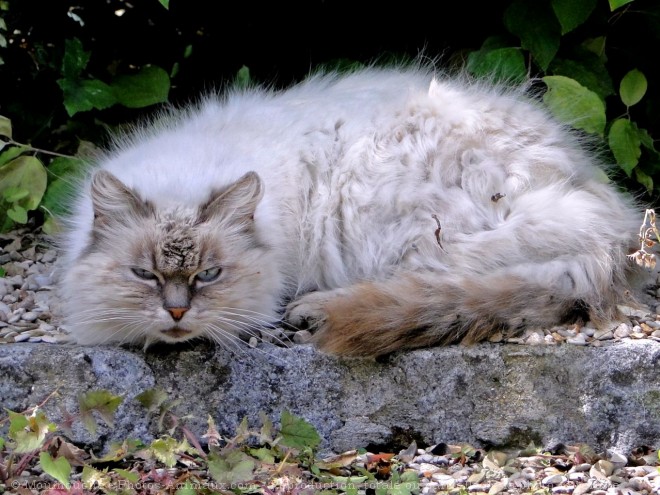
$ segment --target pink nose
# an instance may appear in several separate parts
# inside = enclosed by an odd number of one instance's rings
[[[179,321],[188,310],[190,308],[184,307],[176,307],[172,308],[166,308],[170,313],[175,321]]]

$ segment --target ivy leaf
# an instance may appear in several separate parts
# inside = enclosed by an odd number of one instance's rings
[[[613,153],[617,163],[626,174],[630,177],[633,170],[638,164],[641,153],[641,139],[637,127],[634,123],[627,119],[620,118],[614,121],[611,126],[609,131],[608,140],[609,145]]]
[[[609,0],[609,5],[612,12],[621,7],[627,4],[632,2],[634,0]]]
[[[581,85],[576,81],[564,76],[546,76],[542,78],[548,88],[543,97],[544,102],[555,116],[561,121],[571,125],[575,128],[603,136],[606,123],[605,107],[603,102],[597,94]]]
[[[41,466],[45,472],[63,484],[66,488],[70,487],[69,479],[71,472],[71,466],[65,457],[58,457],[57,459],[53,459],[47,452],[41,452],[39,456],[39,461]]]
[[[522,0],[515,0],[504,12],[504,22],[508,31],[520,38],[522,47],[529,50],[536,62],[542,70],[545,72],[559,49],[561,28],[550,8],[545,2],[538,2]]]
[[[96,421],[92,415],[92,411],[96,411],[107,424],[112,428],[114,414],[123,399],[119,396],[116,396],[106,390],[94,390],[89,392],[80,394],[78,398],[81,419],[90,433],[95,434],[96,430]]]
[[[137,74],[120,76],[115,79],[112,84],[112,90],[117,101],[121,104],[129,108],[140,108],[167,101],[170,88],[170,78],[166,71],[156,66],[150,65],[143,67]]]
[[[79,112],[88,111],[94,109],[101,110],[112,106],[118,102],[112,88],[104,82],[95,79],[91,80],[77,80],[64,78],[56,81],[62,90],[64,98],[63,103],[69,116],[72,116]]]
[[[468,55],[467,68],[469,72],[478,77],[488,77],[500,82],[519,83],[523,82],[527,76],[527,70],[525,64],[525,59],[519,48],[511,47],[505,47],[491,50],[483,49],[472,52]]]
[[[294,415],[283,409],[280,420],[281,421],[280,434],[282,437],[281,444],[298,449],[309,448],[313,449],[320,444],[321,439],[314,427],[303,419]]]
[[[642,72],[636,69],[633,69],[626,74],[623,78],[620,85],[620,95],[621,99],[626,106],[629,107],[634,105],[640,101],[646,93],[648,84],[646,78]]]
[[[596,5],[596,0],[581,0],[576,2],[575,0],[552,0],[551,4],[554,12],[562,28],[561,33],[563,35],[571,31],[585,22],[593,11]]]
[[[10,119],[6,117],[0,115],[0,136],[5,136],[9,138],[13,137],[12,136],[12,127]]]

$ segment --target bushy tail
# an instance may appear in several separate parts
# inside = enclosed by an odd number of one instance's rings
[[[447,273],[402,273],[380,282],[366,282],[355,285],[327,299],[323,309],[325,317],[314,337],[315,342],[322,351],[345,356],[380,356],[397,350],[460,342],[473,343],[486,339],[498,331],[516,333],[528,326],[548,326],[589,319],[600,325],[617,317],[617,306],[629,295],[623,271],[625,261],[597,263],[591,258],[578,256],[570,260],[558,260],[506,268],[487,274],[454,275]]]

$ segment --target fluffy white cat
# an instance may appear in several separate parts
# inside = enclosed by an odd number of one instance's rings
[[[281,93],[268,89],[231,90],[220,96],[207,97],[198,107],[167,115],[123,138],[101,159],[79,193],[63,243],[63,274],[61,284],[67,327],[80,344],[177,342],[201,336],[232,346],[237,338],[279,321],[282,315],[292,325],[310,327],[321,350],[337,354],[375,356],[401,349],[486,338],[497,330],[515,332],[529,325],[550,325],[587,317],[599,323],[613,318],[626,290],[627,252],[634,243],[641,218],[635,206],[610,184],[590,151],[538,103],[515,91],[435,75],[425,68],[369,68],[346,75],[317,75]]]

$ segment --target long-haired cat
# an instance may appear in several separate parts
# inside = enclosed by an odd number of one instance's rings
[[[640,218],[634,204],[616,191],[590,153],[576,137],[523,92],[434,75],[432,69],[414,68],[369,68],[346,75],[320,74],[284,91],[254,88],[208,97],[195,108],[172,113],[117,140],[116,146],[101,159],[79,193],[63,244],[63,274],[61,284],[67,327],[80,344],[178,342],[201,336],[232,346],[239,337],[284,319],[294,326],[312,328],[315,342],[323,351],[344,355],[376,356],[397,350],[462,341],[475,343],[500,330],[515,331],[529,325],[552,325],[586,317],[601,323],[613,317],[626,289],[627,253],[636,238]]]

